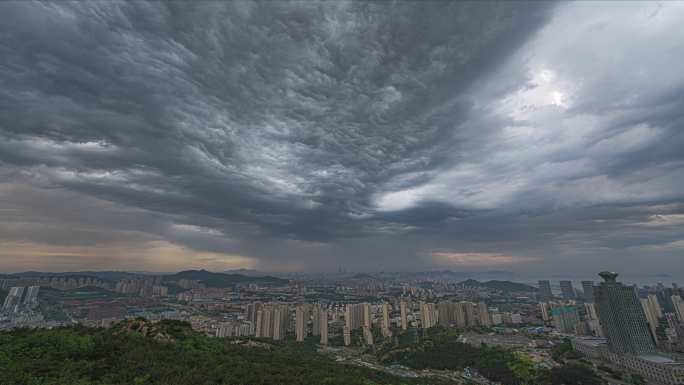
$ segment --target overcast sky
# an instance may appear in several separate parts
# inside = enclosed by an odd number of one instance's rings
[[[530,274],[569,273],[589,274],[604,268],[630,274],[684,273],[684,2],[465,3],[461,2],[164,2],[0,2],[0,271],[112,269],[167,271],[194,268],[221,270],[245,267],[269,271],[398,271],[448,269],[460,271],[504,270]]]

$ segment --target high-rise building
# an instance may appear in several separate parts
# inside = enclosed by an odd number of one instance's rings
[[[258,323],[257,320],[257,313],[261,308],[261,302],[256,302],[254,303],[249,303],[246,307],[245,312],[245,316],[246,320],[250,322],[251,327],[250,334],[255,336]]]
[[[545,301],[547,301],[553,298],[550,281],[546,280],[540,280],[538,281],[539,287],[539,291],[538,295],[540,300]]]
[[[320,344],[323,345],[327,345],[328,343],[328,314],[327,310],[323,309],[322,309],[320,313]]]
[[[466,306],[466,302],[460,302],[455,305],[454,316],[454,321],[456,325],[458,328],[462,328],[466,326],[466,312],[465,308]]]
[[[7,295],[3,304],[3,310],[12,312],[16,311],[18,306],[21,302],[22,297],[24,292],[24,287],[11,287],[9,292]]]
[[[312,312],[312,335],[315,336],[319,336],[320,334],[321,326],[320,315],[322,310],[320,304],[317,304],[313,307]]]
[[[407,310],[407,304],[406,300],[402,299],[400,302],[400,318],[401,326],[402,330],[406,331],[408,327]]]
[[[655,311],[652,307],[649,300],[645,298],[640,298],[640,302],[648,323],[652,334],[655,338],[656,334],[656,330],[658,326],[658,318]]]
[[[479,302],[477,306],[478,317],[479,325],[484,326],[491,326],[492,324],[491,316],[485,302]]]
[[[586,302],[588,303],[584,303],[585,313],[586,311],[586,316],[588,320],[598,320],[598,315],[596,311],[596,307],[594,303],[592,302]]]
[[[345,307],[345,325],[351,329],[349,330],[354,330],[358,328],[363,326],[364,318],[364,308],[363,304],[347,304]]]
[[[369,330],[372,326],[372,313],[370,304],[366,303],[364,303],[363,305],[362,303],[363,313],[363,327],[369,328]]]
[[[272,336],[273,340],[284,340],[288,326],[288,322],[290,318],[289,310],[287,305],[276,305],[273,311],[273,329]]]
[[[461,302],[463,310],[464,310],[466,326],[476,326],[477,324],[477,319],[476,315],[475,306],[472,302]]]
[[[346,326],[344,326],[343,329],[343,334],[344,344],[345,346],[349,346],[351,343],[351,330]]]
[[[24,300],[24,305],[30,308],[35,308],[38,304],[38,295],[40,287],[41,286],[31,286],[27,288],[26,293]]]
[[[436,325],[437,321],[437,312],[434,303],[427,303],[421,302],[420,307],[421,325],[423,329],[427,329],[432,327]]]
[[[263,312],[262,310],[258,310],[256,314],[256,320],[254,324],[254,327],[255,337],[259,338],[262,336],[263,332],[262,328],[263,316]]]
[[[561,292],[563,299],[568,300],[572,300],[576,299],[576,293],[572,284],[572,281],[565,280],[561,280],[560,283]]]
[[[650,293],[647,297],[648,303],[650,308],[653,312],[655,316],[659,319],[663,317],[663,312],[658,299],[657,295],[651,294]]]
[[[594,288],[594,293],[596,308],[599,317],[601,328],[607,340],[608,347],[611,352],[619,354],[625,354],[638,355],[654,353],[656,349],[654,340],[645,314],[636,293],[635,288],[626,286],[616,281],[618,274],[610,272],[601,272],[599,275],[605,280]]]
[[[383,303],[382,306],[382,322],[381,329],[383,337],[387,338],[391,336],[390,321],[390,313],[389,304],[387,303]]]
[[[275,340],[283,340],[287,331],[290,318],[290,316],[288,305],[276,304],[263,305],[260,310],[257,311],[255,330],[255,336],[258,338],[271,338]]]
[[[559,305],[551,307],[551,313],[554,325],[557,330],[563,333],[575,333],[577,326],[580,322],[579,315],[575,306],[569,305]]]
[[[545,321],[550,321],[551,317],[549,303],[545,302],[541,302],[538,304],[540,311],[542,320]]]
[[[684,324],[684,300],[682,299],[680,295],[673,295],[671,298],[675,311],[676,314],[679,321],[679,322]]]
[[[442,301],[437,304],[438,312],[438,321],[439,325],[444,327],[448,327],[455,323],[454,316],[455,318],[455,312],[456,306],[453,302],[449,301]]]
[[[593,303],[594,301],[594,282],[592,281],[584,280],[586,281],[581,281],[582,288],[584,301],[587,302]]]
[[[297,305],[295,312],[295,326],[296,342],[303,342],[306,337],[307,332],[308,310],[305,305]]]

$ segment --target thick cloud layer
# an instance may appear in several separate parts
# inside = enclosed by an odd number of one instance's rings
[[[546,272],[560,268],[582,272],[607,267],[683,273],[684,228],[684,77],[677,67],[684,59],[684,27],[679,26],[684,7],[675,3],[578,3],[554,5],[538,3],[348,2],[54,3],[8,2],[0,3],[0,214],[0,237],[9,269],[42,266],[58,269],[65,263],[104,268],[131,268],[137,258],[142,269],[170,270],[184,265],[217,268],[241,266],[270,270],[405,269],[503,269]]]

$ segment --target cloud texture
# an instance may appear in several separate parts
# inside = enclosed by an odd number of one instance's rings
[[[20,2],[0,3],[0,240],[9,269],[26,269],[26,263],[58,269],[63,262],[97,268],[129,268],[137,255],[143,269],[171,270],[187,265],[217,268],[241,266],[273,270],[333,270],[338,268],[379,270],[501,268],[523,271],[586,270],[617,265],[683,273],[684,229],[679,219],[684,213],[684,77],[677,65],[684,61],[684,6],[676,3],[610,3],[278,2]]]

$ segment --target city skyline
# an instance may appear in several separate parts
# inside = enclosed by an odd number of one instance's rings
[[[684,2],[467,3],[255,2],[152,3],[148,2],[1,2],[0,7],[0,169],[0,268],[2,272],[103,270],[169,272],[193,269],[216,271],[251,269],[267,272],[399,272],[448,270],[462,272],[504,271],[533,281],[568,274],[574,282],[563,285],[567,299],[575,299],[584,279],[597,280],[596,271],[618,271],[621,278],[638,276],[669,283],[684,278],[684,77],[678,65],[684,60]]]

